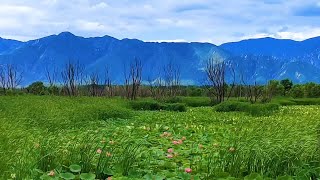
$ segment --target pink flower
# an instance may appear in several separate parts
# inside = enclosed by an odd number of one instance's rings
[[[166,151],[169,153],[173,153],[174,151],[174,149],[172,148],[170,148]]]
[[[191,173],[192,171],[192,169],[190,168],[185,168],[185,172],[187,173]]]
[[[230,147],[229,150],[229,152],[233,153],[234,152],[237,150],[233,147]]]
[[[167,157],[168,158],[170,159],[174,157],[172,154],[168,154]]]
[[[178,140],[178,144],[182,144],[184,142],[182,140]]]
[[[48,176],[55,176],[55,173],[52,169],[48,174]]]
[[[178,143],[180,142],[176,141],[171,142],[175,145],[180,144]]]
[[[199,144],[199,149],[203,149],[203,145],[201,144]]]
[[[107,152],[106,155],[107,157],[111,157],[113,155],[109,152]]]
[[[103,151],[99,148],[97,151],[98,154],[101,154],[102,152]]]
[[[111,176],[106,179],[108,180],[112,180],[112,177]]]

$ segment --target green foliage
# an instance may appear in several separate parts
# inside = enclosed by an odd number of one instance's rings
[[[278,104],[273,103],[261,104],[252,104],[244,102],[231,101],[227,101],[215,106],[215,110],[218,112],[245,112],[253,116],[267,116],[272,114],[275,112],[279,111],[280,105]]]
[[[215,110],[218,112],[232,112],[237,111],[242,112],[246,112],[248,108],[251,105],[247,102],[243,102],[231,101],[227,101],[223,102],[215,106]]]
[[[304,97],[304,89],[302,85],[294,85],[290,92],[290,95],[295,98],[300,98]]]
[[[267,116],[271,115],[275,112],[278,112],[280,108],[280,106],[279,104],[269,103],[267,104],[254,104],[250,105],[246,111],[247,112],[251,115],[254,116]]]
[[[47,89],[43,83],[44,82],[37,81],[39,82],[35,82],[28,86],[27,89],[29,93],[36,95],[45,95],[47,93]]]
[[[309,106],[283,106],[278,113],[274,113],[269,116],[259,117],[237,112],[223,113],[212,111],[211,107],[188,108],[188,112],[180,113],[168,111],[159,112],[155,111],[139,111],[133,112],[129,109],[130,102],[120,99],[113,99],[78,97],[74,98],[47,96],[25,96],[0,97],[0,116],[6,118],[0,118],[0,179],[66,179],[70,178],[87,180],[100,179],[106,179],[112,175],[112,179],[195,179],[269,179],[318,179],[320,157],[318,144],[320,109],[319,105]],[[102,122],[96,111],[106,111],[123,108],[134,114],[129,118],[119,120],[115,117]],[[265,108],[277,111],[278,106],[270,104],[255,104],[255,112]],[[231,105],[226,109],[241,110],[253,106],[243,101],[241,105]],[[291,101],[296,100],[287,98],[283,100]],[[188,167],[192,172],[185,172]],[[309,99],[300,99],[304,101]]]
[[[141,100],[139,101],[133,101],[130,103],[132,108],[135,110],[139,110],[156,111],[163,110],[172,111],[185,112],[187,109],[185,104],[181,103],[163,103],[152,100]]]
[[[290,89],[291,90],[293,85],[292,81],[288,79],[283,79],[285,80],[281,80],[280,83],[284,88],[283,95],[286,96],[289,91],[290,93]]]
[[[152,100],[137,100],[139,101],[134,101],[130,102],[131,106],[134,110],[147,110],[154,111],[163,110],[165,107],[166,106],[162,103]]]
[[[187,111],[187,108],[185,104],[181,103],[175,103],[171,104],[166,104],[165,109],[165,110],[170,111],[185,112]]]

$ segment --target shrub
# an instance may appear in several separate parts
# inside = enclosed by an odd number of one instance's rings
[[[280,105],[278,104],[271,103],[267,104],[253,104],[247,107],[250,107],[245,111],[248,113],[253,116],[265,116],[272,115],[272,114],[280,109]]]
[[[163,103],[152,100],[145,100],[143,101],[134,101],[130,103],[132,108],[132,109],[137,110],[157,111],[161,110],[174,111],[185,112],[186,110],[186,105],[181,103]]]
[[[215,110],[219,112],[236,112],[234,111],[241,112],[245,112],[253,116],[267,116],[272,114],[280,109],[280,105],[278,104],[273,103],[263,104],[251,104],[243,102],[229,101],[227,101],[215,106]]]
[[[215,106],[215,110],[219,112],[230,112],[237,111],[241,111],[245,112],[249,105],[249,103],[245,102],[230,101],[226,101],[224,102],[223,102]]]
[[[131,107],[135,110],[146,110],[155,111],[164,109],[165,105],[161,103],[151,100],[145,100],[143,101],[135,101],[131,102]]]
[[[165,110],[170,111],[185,112],[187,111],[186,105],[182,103],[174,103],[172,104],[167,104],[165,108]]]
[[[187,105],[187,106],[194,107],[202,107],[211,106],[213,105],[210,99],[211,98],[203,97],[185,97],[181,99],[181,103],[183,103]]]
[[[46,88],[43,83],[44,82],[37,81],[39,82],[35,82],[28,86],[27,89],[29,93],[36,95],[45,95],[46,93]]]
[[[84,113],[82,114],[86,117],[82,117],[84,118],[94,120],[100,120],[117,119],[129,119],[133,116],[133,112],[130,110],[125,108],[119,107],[103,107],[105,108],[99,107],[91,107],[83,110]]]
[[[168,103],[178,103],[182,102],[182,98],[178,97],[171,97],[163,99],[163,102]]]
[[[303,99],[293,99],[292,101],[298,105],[320,105],[320,99],[314,98],[305,98]]]

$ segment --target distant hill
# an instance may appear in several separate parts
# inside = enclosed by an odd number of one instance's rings
[[[111,66],[111,73],[115,83],[123,83],[124,66],[126,68],[135,57],[141,60],[144,68],[143,79],[147,80],[149,76],[154,78],[163,71],[163,67],[170,62],[180,67],[181,75],[181,79],[184,84],[202,84],[204,77],[203,68],[206,60],[210,58],[213,53],[218,53],[223,57],[231,61],[238,75],[241,73],[248,83],[252,83],[256,81],[260,83],[265,83],[271,79],[279,79],[288,78],[300,83],[312,81],[320,83],[320,38],[315,38],[300,42],[289,40],[281,40],[269,38],[256,39],[224,44],[220,46],[207,43],[167,43],[145,42],[134,39],[127,39],[119,40],[110,36],[87,38],[76,36],[68,32],[64,32],[57,35],[53,35],[39,39],[26,42],[0,39],[0,64],[11,63],[16,64],[23,73],[24,77],[23,81],[25,85],[37,80],[45,81],[45,67],[54,67],[61,70],[68,61],[77,61],[84,65],[87,72],[97,71],[102,76],[106,65]]]

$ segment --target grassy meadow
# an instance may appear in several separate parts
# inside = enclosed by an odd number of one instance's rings
[[[102,98],[78,97],[74,98],[47,96],[0,96],[0,179],[145,179],[149,180],[174,179],[301,179],[320,178],[320,134],[319,129],[320,105],[296,105],[290,100],[283,99],[277,100],[280,104],[292,106],[281,106],[279,111],[275,112],[270,115],[254,116],[244,112],[217,112],[214,107],[195,107],[208,100],[197,98],[187,98],[184,103],[189,104],[185,112],[168,111],[164,110],[152,111],[133,110],[131,102],[118,98],[110,99]]]

